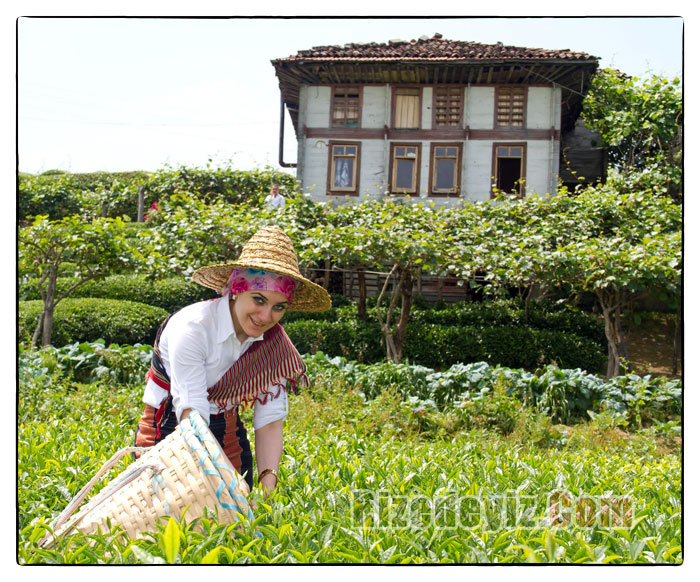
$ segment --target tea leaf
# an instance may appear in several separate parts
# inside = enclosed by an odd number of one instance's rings
[[[180,544],[180,537],[181,531],[180,526],[176,520],[171,517],[168,522],[168,524],[162,536],[162,546],[167,562],[171,564],[174,563],[179,552]]]

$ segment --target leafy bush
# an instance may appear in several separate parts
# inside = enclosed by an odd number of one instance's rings
[[[75,382],[88,383],[105,380],[115,384],[142,384],[151,362],[152,352],[152,345],[137,344],[120,346],[116,344],[105,345],[103,340],[92,342],[78,342],[59,347],[50,346],[37,350],[23,352],[19,359],[20,379],[24,382],[28,382],[30,377],[38,378],[59,373],[68,376]]]
[[[627,374],[609,380],[602,405],[618,411],[627,411],[630,416],[630,422],[637,428],[647,424],[656,419],[665,419],[672,415],[679,415],[682,410],[682,385],[680,380],[667,381],[662,378],[653,378],[649,375],[642,377],[635,374]]]
[[[515,428],[522,405],[516,397],[507,394],[502,385],[496,382],[493,392],[480,392],[470,399],[463,400],[456,410],[459,418],[463,420],[464,426],[468,431],[475,428],[494,430],[502,434],[510,434]]]
[[[87,297],[133,301],[161,308],[172,313],[189,304],[217,297],[216,293],[212,290],[187,280],[183,277],[174,277],[166,279],[153,280],[143,275],[113,275],[100,280],[94,280],[84,284],[71,293],[72,298]],[[36,279],[30,279],[19,286],[19,299],[24,301],[39,299],[39,294],[36,284]],[[76,279],[69,277],[59,277],[57,281],[57,290],[59,294],[73,285]]]
[[[437,372],[423,366],[385,362],[374,364],[363,364],[320,353],[304,356],[310,378],[322,377],[340,379],[357,388],[368,398],[375,398],[387,387],[398,390],[406,400],[413,399],[430,403],[442,411],[461,407],[464,402],[474,402],[500,390],[553,419],[562,422],[577,418],[587,418],[587,411],[613,410],[639,416],[641,425],[680,414],[682,402],[682,385],[680,381],[663,378],[640,377],[633,374],[617,377],[608,381],[579,369],[560,369],[549,364],[534,372],[500,366],[491,366],[485,362],[458,363],[443,371]]]
[[[293,321],[342,321],[348,323],[357,322],[357,306],[349,302],[344,304],[340,301],[336,304],[336,298],[343,297],[334,294],[331,298],[333,307],[329,310],[320,312],[314,312],[290,311],[285,314],[282,323],[287,324]]]
[[[341,321],[303,320],[283,322],[284,329],[300,353],[313,353],[320,351],[334,355],[338,355],[361,362],[375,362],[385,358],[385,352],[380,343],[379,338],[381,334],[378,323],[367,323],[355,321]]]
[[[566,332],[541,330],[524,327],[463,327],[432,324],[409,323],[404,344],[404,359],[416,364],[441,370],[459,362],[486,361],[494,365],[533,369],[546,364],[555,363],[562,368],[582,368],[592,372],[599,372],[604,362],[604,355],[599,346],[592,341]],[[342,356],[363,363],[380,362],[386,356],[379,324],[373,321],[362,322],[348,318],[339,317],[336,321],[303,319],[284,323],[285,329],[301,353],[313,353],[320,350],[332,356]]]
[[[412,312],[412,321],[452,326],[527,326],[532,328],[566,332],[590,339],[605,347],[606,341],[603,323],[599,318],[591,314],[569,307],[561,306],[549,301],[531,301],[526,318],[524,301],[517,299],[494,299],[488,301],[445,305],[440,308],[417,309]]]
[[[29,174],[20,174],[18,205],[18,216],[21,221],[40,214],[48,215],[53,221],[76,213],[89,220],[103,215],[107,217],[128,216],[132,221],[137,219],[139,188],[143,185],[144,207],[147,212],[153,203],[169,197],[176,192],[190,192],[203,202],[210,203],[217,199],[228,204],[247,202],[257,204],[262,197],[268,194],[273,183],[277,183],[288,194],[296,190],[297,186],[294,176],[271,168],[251,170],[234,170],[230,168],[202,168],[182,166],[176,169],[167,167],[154,173],[142,172],[100,172],[73,174],[60,171],[49,171],[37,176]]]
[[[411,312],[410,324],[432,324],[443,326],[502,327],[525,327],[544,330],[560,331],[586,338],[598,344],[603,348],[607,345],[603,322],[599,317],[569,306],[549,301],[531,301],[527,318],[525,312],[525,302],[519,299],[495,299],[481,302],[446,304],[431,306],[417,297]],[[345,299],[342,303],[334,297],[333,308],[342,307],[342,311],[331,315],[306,314],[302,313],[295,315],[295,319],[311,318],[316,319],[344,319],[357,316],[357,304]],[[368,320],[376,321],[376,297],[368,299]]]
[[[245,171],[233,169],[229,167],[219,168],[202,168],[182,166],[174,169],[170,167],[157,171],[145,184],[145,191],[149,200],[158,201],[164,199],[177,192],[188,192],[196,195],[202,201],[208,203],[218,199],[228,204],[238,204],[244,202],[257,202],[259,198],[267,195],[273,183],[279,184],[282,191],[288,193],[296,190],[296,179],[290,174],[269,168]]]
[[[17,200],[17,212],[19,221],[24,221],[31,217],[39,215],[48,215],[50,219],[55,220],[80,212],[80,204],[76,188],[69,175],[45,176],[24,175],[20,176]]]
[[[57,171],[48,171],[38,176],[30,175],[20,175],[18,202],[18,216],[21,221],[40,214],[47,215],[53,220],[60,219],[77,213],[89,220],[103,215],[111,218],[126,216],[133,220],[137,218],[139,185],[148,179],[149,174],[145,172],[121,172],[113,173],[101,172],[74,174]]]
[[[92,298],[80,298],[78,299],[66,299],[57,305],[54,314],[54,322],[51,343],[58,346],[78,342],[103,340],[108,344],[120,344],[153,343],[158,327],[170,313],[160,308],[130,301]],[[19,301],[19,326],[18,333],[19,341],[28,343],[34,330],[43,307],[42,301]]]

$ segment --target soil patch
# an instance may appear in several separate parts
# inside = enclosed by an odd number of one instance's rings
[[[635,373],[642,375],[661,375],[674,378],[680,378],[682,370],[682,344],[679,348],[677,374],[673,375],[673,344],[675,332],[675,318],[673,314],[655,313],[644,313],[641,324],[629,323],[627,331],[627,338],[630,360]]]

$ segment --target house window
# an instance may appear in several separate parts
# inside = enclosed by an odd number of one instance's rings
[[[448,86],[435,87],[433,95],[434,127],[458,127],[461,125],[462,111],[462,87]]]
[[[493,171],[494,181],[494,185],[497,190],[507,193],[514,193],[520,196],[524,195],[525,169],[525,162],[526,144],[494,144]]]
[[[357,186],[358,170],[360,155],[360,143],[340,143],[330,142],[329,177],[329,191],[332,193],[345,193],[353,194],[357,193]]]
[[[420,88],[396,88],[394,94],[394,128],[407,129],[418,129],[420,125],[419,121],[420,117]]]
[[[524,127],[525,119],[525,87],[497,87],[496,110],[496,127]]]
[[[461,144],[431,144],[431,159],[430,174],[431,194],[436,195],[459,195],[459,189],[461,170]]]
[[[390,176],[391,176],[391,193],[417,195],[418,191],[420,160],[420,144],[392,144]]]
[[[336,127],[345,126],[358,126],[359,122],[360,108],[360,92],[358,87],[333,87],[333,96],[331,109],[332,113],[332,126]]]

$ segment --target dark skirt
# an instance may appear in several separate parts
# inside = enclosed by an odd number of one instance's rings
[[[253,461],[251,449],[246,430],[238,414],[238,409],[234,408],[216,415],[210,415],[209,422],[209,428],[233,466],[243,476],[251,491],[253,488]],[[156,440],[156,425],[155,418],[156,408],[146,404],[144,413],[140,420],[136,429],[135,440],[135,446],[142,447],[152,446],[174,431],[178,423],[174,410],[171,405],[166,410],[166,418],[161,427],[160,438]]]

